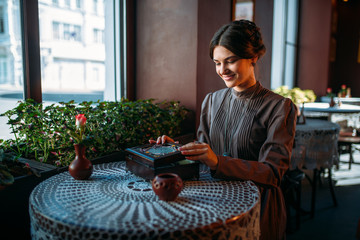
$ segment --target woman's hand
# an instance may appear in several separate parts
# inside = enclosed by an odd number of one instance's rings
[[[209,145],[205,143],[195,142],[191,142],[179,148],[179,149],[184,156],[185,154],[185,158],[190,160],[199,161],[205,164],[211,168],[209,169],[215,170],[218,164],[218,160],[216,155],[212,150]]]
[[[157,140],[150,139],[149,142],[151,144],[163,144],[167,142],[176,143],[180,143],[177,141],[175,141],[171,138],[165,135],[161,136],[160,135],[157,139]]]

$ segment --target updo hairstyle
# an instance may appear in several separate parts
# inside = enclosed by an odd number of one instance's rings
[[[266,49],[263,43],[261,34],[259,29],[256,24],[250,21],[246,20],[238,20],[230,23],[221,27],[214,35],[210,43],[210,56],[213,60],[213,51],[216,46],[222,46],[224,47],[241,58],[246,59],[250,59],[255,57],[259,58],[265,54]]]

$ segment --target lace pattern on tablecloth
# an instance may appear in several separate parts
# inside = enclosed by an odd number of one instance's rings
[[[29,207],[31,222],[32,239],[124,239],[153,239],[189,239],[196,238],[237,239],[258,239],[260,234],[260,198],[258,190],[255,184],[249,181],[219,181],[212,178],[207,170],[202,168],[199,181],[184,181],[184,188],[175,201],[171,202],[166,202],[159,200],[152,190],[150,181],[146,181],[126,170],[124,162],[102,164],[95,165],[93,174],[89,180],[81,181],[73,179],[68,172],[61,173],[46,180],[37,186],[31,194]]]
[[[339,161],[338,148],[337,142],[340,128],[337,124],[327,121],[321,120],[307,119],[305,125],[297,125],[296,128],[295,143],[292,152],[291,164],[290,168],[294,170],[297,166],[300,170],[303,168],[311,170],[323,168],[330,168]]]

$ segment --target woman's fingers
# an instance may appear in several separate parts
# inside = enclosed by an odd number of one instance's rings
[[[176,142],[171,138],[165,135],[161,135],[163,136],[159,136],[156,140],[150,139],[149,142],[151,144],[165,144],[167,142],[173,142],[178,143],[178,141]]]
[[[185,150],[197,149],[206,147],[209,146],[205,143],[193,142],[191,142],[187,144],[180,147],[179,151],[180,149],[180,151]]]
[[[206,153],[208,150],[209,149],[205,147],[205,149],[203,146],[202,148],[198,148],[185,150],[180,150],[183,155],[198,155]]]

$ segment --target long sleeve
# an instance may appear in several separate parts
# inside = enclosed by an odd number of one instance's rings
[[[198,129],[197,135],[200,142],[210,143],[209,133],[210,129],[211,115],[211,111],[210,111],[212,103],[212,93],[208,93],[203,101],[201,109],[200,122]]]
[[[218,156],[219,163],[217,169],[212,175],[217,178],[227,178],[234,179],[251,180],[263,186],[269,185],[274,186],[279,186],[283,175],[289,167],[292,148],[294,139],[296,119],[296,110],[290,99],[284,99],[278,103],[272,113],[268,122],[266,141],[261,146],[258,159],[243,159],[220,156]]]

